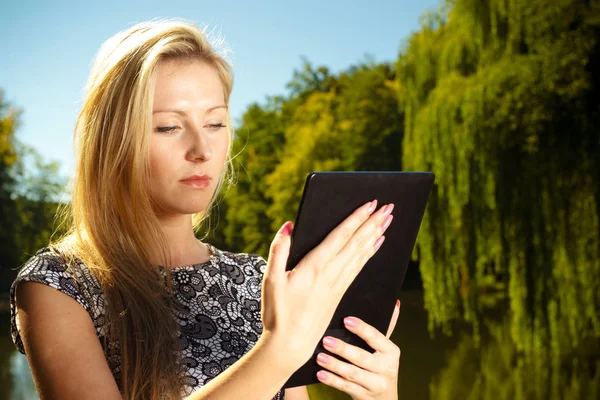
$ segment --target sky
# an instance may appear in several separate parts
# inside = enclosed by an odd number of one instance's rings
[[[264,103],[267,96],[287,94],[286,84],[292,78],[294,70],[301,68],[303,56],[314,66],[325,65],[335,74],[369,57],[378,62],[394,62],[397,58],[402,44],[419,26],[419,17],[424,11],[438,8],[441,0],[390,0],[352,1],[330,0],[279,1],[185,0],[152,1],[104,0],[91,2],[79,1],[39,1],[19,0],[4,3],[0,15],[0,89],[4,90],[5,101],[22,110],[17,136],[18,140],[35,148],[47,161],[56,160],[61,163],[61,175],[72,176],[74,162],[72,136],[86,81],[95,55],[102,43],[115,34],[141,21],[164,17],[183,18],[206,26],[223,37],[231,51],[229,55],[236,76],[229,106],[235,122],[249,105],[255,102]]]

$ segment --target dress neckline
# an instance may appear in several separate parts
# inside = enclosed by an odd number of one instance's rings
[[[206,266],[211,265],[215,265],[219,257],[220,251],[214,246],[208,243],[203,242],[208,248],[210,254],[210,258],[206,261],[198,263],[168,268],[172,271],[184,270],[188,270]],[[165,268],[162,265],[161,268]]]

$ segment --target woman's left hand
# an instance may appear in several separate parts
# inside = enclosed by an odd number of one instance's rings
[[[363,339],[376,352],[372,353],[332,337],[323,337],[323,345],[328,351],[341,357],[350,362],[346,362],[322,353],[317,356],[318,364],[330,371],[318,371],[317,376],[320,382],[349,394],[355,400],[377,399],[382,400],[398,400],[397,392],[400,348],[388,339],[396,326],[401,302],[397,301],[387,332],[385,336],[374,327],[355,317],[344,318],[346,328]]]

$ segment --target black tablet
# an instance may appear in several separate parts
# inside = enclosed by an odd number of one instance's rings
[[[369,201],[378,200],[378,208],[394,202],[394,220],[385,233],[386,239],[380,249],[366,264],[345,293],[324,336],[333,336],[369,351],[374,352],[365,342],[344,327],[343,317],[356,316],[385,334],[388,327],[410,258],[434,180],[434,175],[429,172],[315,172],[308,175],[295,223],[287,269],[292,269],[306,254],[320,243],[334,228],[359,207]],[[324,349],[321,340],[311,359],[294,373],[284,386],[292,387],[318,383],[316,373],[322,368],[316,362],[316,355],[320,352],[330,353]]]

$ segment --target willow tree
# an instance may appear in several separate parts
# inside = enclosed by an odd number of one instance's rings
[[[600,398],[600,359],[590,366],[575,358],[564,361],[562,367],[553,368],[552,355],[548,352],[540,352],[534,357],[521,357],[516,350],[512,339],[510,326],[507,322],[490,324],[488,328],[490,335],[479,343],[478,339],[468,334],[461,336],[457,346],[448,352],[446,365],[432,380],[429,386],[430,398],[440,400],[469,399],[492,400],[565,400],[596,399]]]
[[[457,0],[448,2],[437,12],[424,14],[421,30],[410,37],[397,62],[400,107],[405,112],[404,169],[434,171],[437,178],[419,238],[420,262],[431,326],[445,326],[455,317],[463,316],[477,327],[478,315],[485,306],[484,294],[492,290],[504,290],[510,302],[511,336],[519,352],[533,354],[551,345],[555,357],[568,353],[588,340],[597,340],[600,332],[600,166],[599,147],[600,9],[597,1],[537,0]]]

